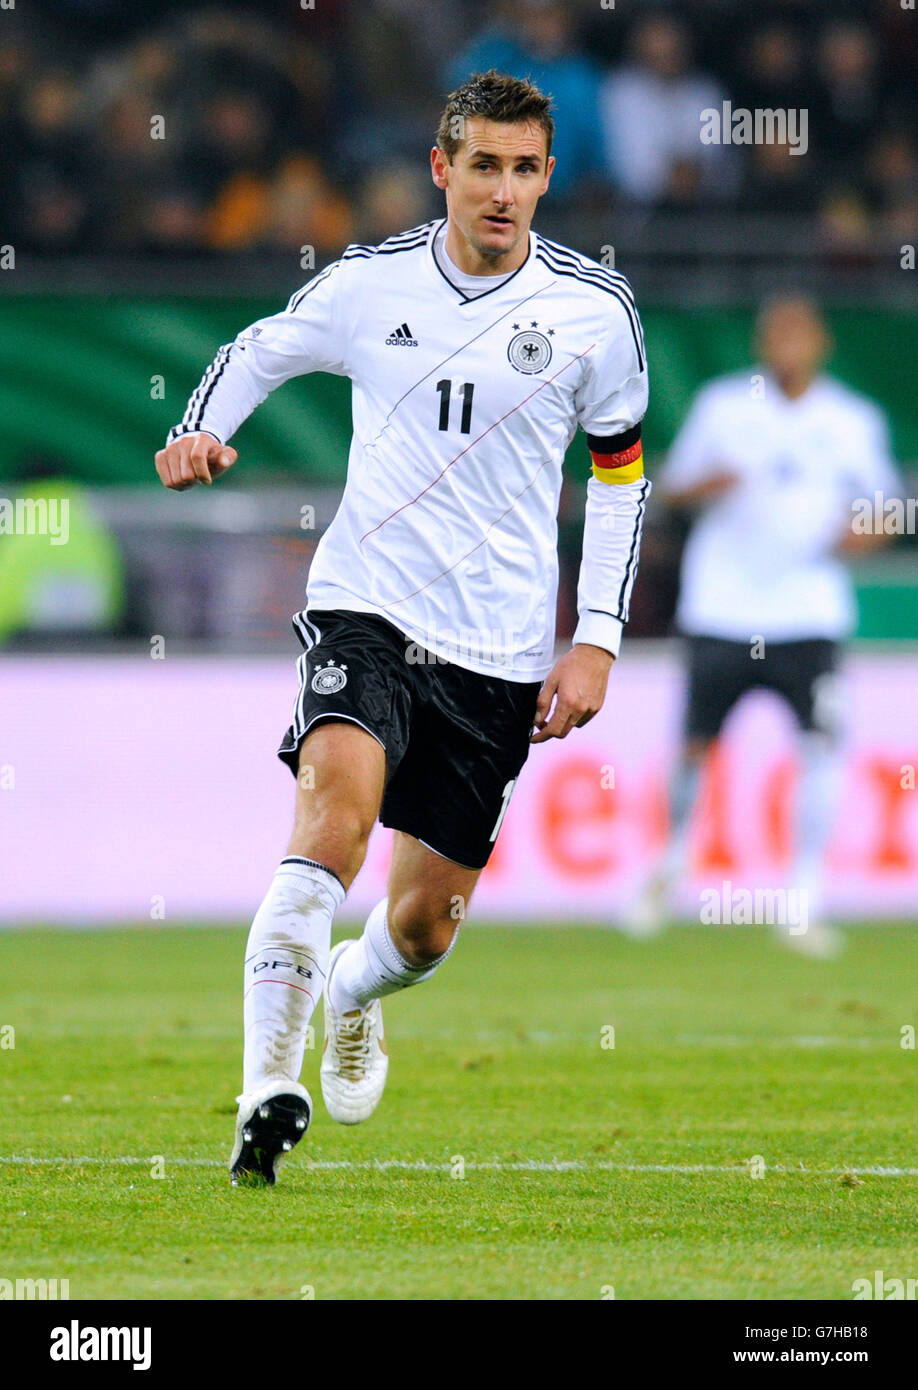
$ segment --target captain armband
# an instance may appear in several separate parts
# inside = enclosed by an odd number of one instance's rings
[[[606,437],[598,437],[588,433],[587,440],[592,459],[592,473],[598,480],[605,483],[620,484],[631,483],[642,477],[644,471],[641,438],[641,426],[638,424],[617,435]]]

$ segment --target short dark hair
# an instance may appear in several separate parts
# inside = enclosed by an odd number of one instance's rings
[[[464,119],[480,115],[493,121],[509,123],[534,123],[540,125],[546,134],[546,158],[550,153],[554,135],[554,123],[551,112],[551,97],[545,94],[529,80],[514,77],[491,68],[488,72],[475,74],[448,96],[437,130],[437,144],[451,163],[464,138]]]

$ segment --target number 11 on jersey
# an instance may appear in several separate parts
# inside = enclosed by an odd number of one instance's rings
[[[451,393],[453,384],[451,379],[443,379],[437,384],[435,389],[440,393],[439,430],[445,430],[449,429],[449,424]],[[463,401],[461,413],[460,432],[469,434],[471,427],[472,404],[474,389],[474,383],[463,383],[460,388],[460,393]]]

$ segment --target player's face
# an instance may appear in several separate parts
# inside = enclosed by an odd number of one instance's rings
[[[773,307],[766,315],[759,330],[759,349],[763,359],[771,368],[780,381],[801,382],[810,380],[822,366],[828,353],[829,343],[827,332],[821,320],[807,304],[788,301]]]
[[[539,199],[547,189],[555,158],[546,156],[546,134],[540,125],[495,122],[479,116],[467,119],[466,136],[450,165],[441,150],[433,150],[432,167],[435,184],[445,189],[449,219],[477,256],[506,269],[504,259],[516,251],[520,255]]]

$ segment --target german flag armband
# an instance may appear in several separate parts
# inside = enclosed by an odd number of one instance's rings
[[[634,482],[643,476],[643,460],[641,438],[641,426],[638,424],[616,436],[600,437],[588,434],[587,440],[592,459],[592,473],[599,481],[612,484],[624,484]]]

